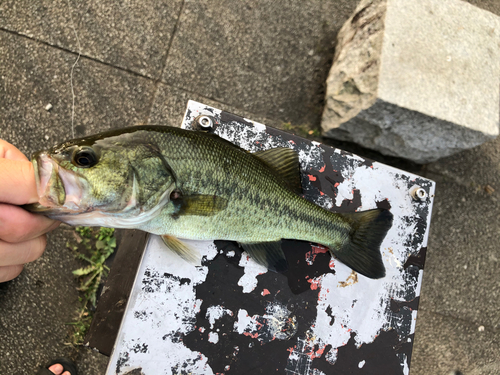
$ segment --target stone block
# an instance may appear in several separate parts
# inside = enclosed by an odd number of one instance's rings
[[[500,120],[500,17],[459,0],[362,0],[352,16],[340,30],[333,64],[327,82],[326,103],[322,119],[322,128],[325,136],[358,143],[365,147],[377,150],[384,154],[402,157],[421,163],[426,163],[481,144],[498,136]]]

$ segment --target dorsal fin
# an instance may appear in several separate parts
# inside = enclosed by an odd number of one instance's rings
[[[284,147],[286,148],[275,148],[268,150],[255,152],[253,154],[276,172],[285,182],[290,189],[297,194],[302,194],[301,178],[300,173],[300,164],[298,154],[292,149]]]

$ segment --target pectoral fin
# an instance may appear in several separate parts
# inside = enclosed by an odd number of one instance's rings
[[[209,216],[214,215],[226,208],[228,203],[226,199],[213,195],[202,195],[198,194],[188,195],[184,195],[174,192],[172,202],[175,208],[174,216],[188,215]]]
[[[189,263],[197,266],[201,266],[201,256],[199,252],[195,249],[173,236],[165,235],[160,236],[167,247]]]
[[[270,242],[248,243],[240,243],[241,247],[258,263],[266,267],[270,270],[274,272],[285,272],[288,268],[286,259],[284,254],[281,248],[281,239],[280,241]]]

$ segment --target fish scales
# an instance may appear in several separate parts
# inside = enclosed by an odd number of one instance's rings
[[[180,189],[187,195],[198,193],[223,197],[229,201],[226,209],[213,216],[204,217],[188,215],[175,219],[168,213],[170,206],[165,208],[166,214],[161,215],[140,229],[160,234],[167,228],[169,234],[183,238],[206,240],[214,238],[244,242],[259,242],[276,241],[282,238],[292,238],[330,244],[348,235],[349,225],[339,216],[332,216],[326,211],[291,192],[266,165],[252,155],[220,138],[194,132],[182,132],[187,136],[179,137],[173,129],[173,136],[162,132],[151,142],[156,142],[174,170],[180,183]],[[338,239],[332,238],[332,232]],[[325,234],[330,234],[327,239]]]

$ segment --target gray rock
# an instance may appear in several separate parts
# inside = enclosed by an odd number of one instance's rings
[[[426,163],[481,144],[499,135],[500,97],[500,17],[459,0],[423,0],[418,2],[401,0],[362,0],[352,17],[344,25],[338,35],[337,49],[327,83],[326,103],[322,120],[322,128],[325,136],[355,142],[388,155],[403,157],[421,163]]]

